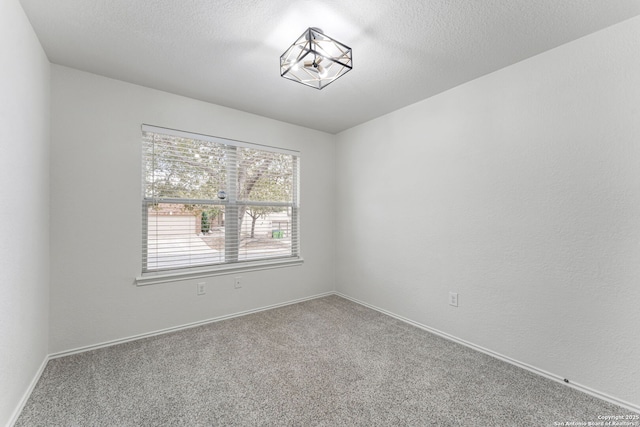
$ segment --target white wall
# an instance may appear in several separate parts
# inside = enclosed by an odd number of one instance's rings
[[[337,150],[337,228],[337,291],[632,404],[640,405],[640,54],[640,18],[634,18],[339,134]],[[459,292],[459,308],[448,306],[448,291]]]
[[[20,5],[17,0],[0,0],[0,200],[2,204],[0,211],[0,425],[5,425],[11,418],[46,357],[48,344],[49,244],[49,63]]]
[[[333,250],[334,206],[333,202],[335,143],[335,136],[222,107],[54,65],[52,69],[51,170],[51,353],[59,352],[323,293],[334,290]],[[141,123],[150,124],[239,140],[299,150],[302,156],[301,191],[302,251],[305,265],[264,271],[242,273],[243,288],[235,290],[232,275],[207,279],[207,295],[196,296],[196,283],[202,279],[138,287],[133,284],[141,269]]]

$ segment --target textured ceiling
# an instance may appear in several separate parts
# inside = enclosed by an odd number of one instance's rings
[[[109,77],[194,98],[331,133],[336,133],[621,21],[640,14],[640,0],[360,0],[348,1],[268,0],[20,0],[51,62]],[[326,34],[353,48],[354,70],[321,91],[281,78],[279,74],[279,56],[309,26],[321,27]]]

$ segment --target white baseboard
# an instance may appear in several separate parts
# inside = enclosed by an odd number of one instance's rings
[[[332,295],[336,295],[384,314],[449,340],[489,355],[498,359],[578,390],[603,400],[640,414],[640,406],[622,400],[577,383],[565,383],[562,377],[511,358],[438,330],[414,321],[339,292],[332,291],[313,296],[297,299],[231,314],[173,327],[127,337],[55,353],[46,356],[9,420],[7,427],[12,427],[18,418],[44,370],[48,361],[53,359],[94,350],[115,345],[195,327],[224,320],[242,316]]]
[[[47,364],[50,359],[49,356],[45,356],[45,357],[33,378],[30,383],[27,389],[20,400],[18,406],[14,410],[12,414],[7,423],[7,427],[11,427],[15,424],[19,417],[22,411],[33,391],[41,376]]]
[[[619,406],[634,412],[640,413],[640,406],[633,404],[598,391],[586,386],[574,382],[566,383],[562,377],[514,359],[443,332],[401,316],[339,292],[334,292],[334,294],[343,298],[372,309],[399,320],[449,340],[486,354],[508,363],[542,376],[600,399]]]
[[[217,317],[173,327],[163,329],[109,341],[50,354],[46,356],[20,401],[19,405],[15,409],[6,427],[11,427],[15,424],[41,376],[49,360],[89,351],[146,338],[191,328],[211,323],[255,313],[302,302],[327,296],[334,295],[334,291],[324,293],[270,305]]]
[[[85,352],[150,337],[192,328],[208,324],[272,309],[302,302],[327,296],[334,294],[334,291],[324,293],[302,298],[279,303],[239,312],[181,325],[118,339],[90,345],[55,353],[49,355],[50,360],[62,357]]]

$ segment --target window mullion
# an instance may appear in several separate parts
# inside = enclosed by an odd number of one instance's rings
[[[143,273],[148,271],[148,258],[149,246],[148,241],[149,237],[148,232],[148,224],[149,220],[148,217],[149,201],[143,198],[142,207],[142,216],[143,220],[142,233],[142,239],[143,237],[142,246],[143,249],[142,254],[142,262],[143,264],[142,269]]]
[[[237,147],[229,145],[226,146],[227,162],[227,197],[228,203],[225,209],[225,263],[238,262],[238,256],[240,239],[239,218],[239,209],[237,205],[238,170]]]
[[[299,166],[300,158],[296,156],[297,157],[293,157],[293,178],[291,218],[291,248],[292,256],[299,256],[299,180]]]

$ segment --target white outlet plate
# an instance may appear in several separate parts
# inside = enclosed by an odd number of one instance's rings
[[[234,288],[237,289],[241,288],[242,286],[242,277],[235,277],[234,280]]]
[[[202,295],[206,294],[206,282],[201,282],[197,284],[197,295]]]
[[[453,306],[458,307],[458,293],[450,292],[449,295],[449,305]]]

